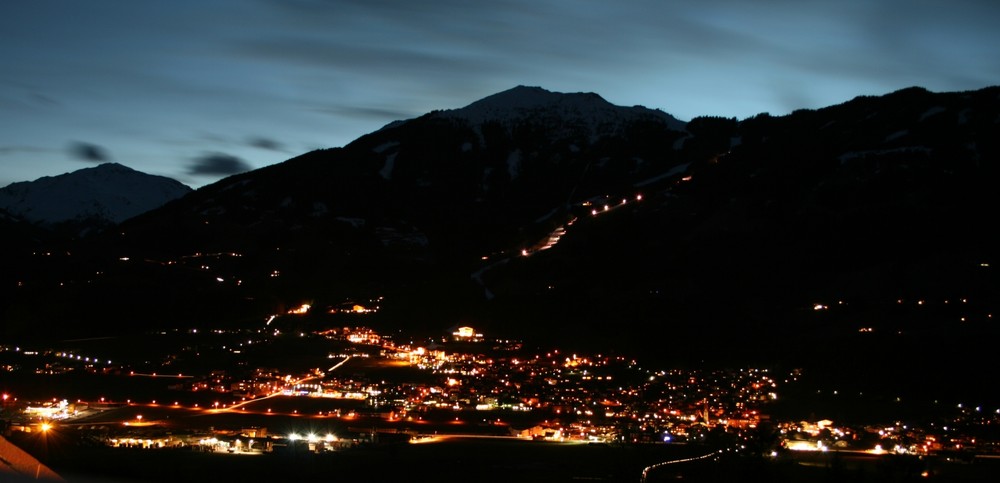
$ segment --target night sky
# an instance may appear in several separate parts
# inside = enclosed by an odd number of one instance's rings
[[[416,116],[434,109],[462,107],[478,99],[523,83],[561,92],[596,92],[614,104],[659,108],[684,120],[701,114],[743,118],[762,112],[777,114],[840,103],[859,95],[878,95],[915,85],[938,91],[970,90],[997,84],[1000,77],[1000,2],[967,0],[695,1],[493,0],[489,2],[388,0],[90,0],[15,0],[0,2],[0,186],[114,161],[148,173],[171,176],[195,188],[234,173],[273,164],[312,149],[341,146],[392,121]]]

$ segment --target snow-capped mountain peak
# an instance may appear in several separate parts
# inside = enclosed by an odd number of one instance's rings
[[[95,218],[117,223],[162,205],[191,191],[190,187],[170,178],[146,174],[116,163],[106,163],[94,167],[86,168],[56,176],[44,177],[31,181],[13,183],[0,190],[0,207],[35,223],[52,224],[68,221]]]
[[[488,122],[508,123],[537,117],[540,121],[560,120],[564,122],[568,121],[589,129],[592,135],[608,134],[627,122],[643,119],[656,120],[666,123],[671,129],[682,130],[685,123],[662,111],[641,106],[628,107],[618,106],[610,103],[596,93],[561,93],[549,91],[540,87],[518,86],[478,100],[462,108],[436,112],[436,116],[445,118],[462,119],[476,125]]]

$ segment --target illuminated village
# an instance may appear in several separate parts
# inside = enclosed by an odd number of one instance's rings
[[[402,334],[385,335],[363,325],[288,332],[289,322],[309,314],[312,308],[304,305],[267,318],[261,328],[249,330],[187,330],[146,335],[146,343],[159,338],[178,345],[157,360],[121,360],[102,354],[58,348],[1,347],[2,370],[24,386],[7,385],[3,397],[3,429],[6,435],[41,435],[57,432],[101,445],[123,448],[185,448],[222,454],[321,453],[400,443],[424,444],[451,438],[492,438],[565,444],[636,445],[673,445],[772,459],[795,457],[796,453],[839,453],[871,456],[896,455],[966,459],[997,456],[1000,447],[990,433],[1000,422],[1000,409],[957,405],[947,418],[924,424],[898,420],[861,424],[848,421],[782,419],[772,413],[784,390],[809,375],[798,369],[739,368],[658,370],[622,355],[568,353],[557,349],[533,352],[522,341],[496,339],[462,324],[431,338],[412,340]],[[378,309],[377,301],[345,305],[340,314],[358,320]],[[58,384],[77,379],[87,382],[76,392]]]

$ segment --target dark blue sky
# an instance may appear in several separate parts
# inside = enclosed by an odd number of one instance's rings
[[[685,120],[700,114],[745,118],[763,111],[777,114],[840,103],[859,95],[879,95],[916,84],[934,91],[970,90],[997,84],[1000,77],[1000,1],[846,0],[835,1],[773,0],[628,1],[562,0],[421,1],[405,0],[34,0],[0,2],[0,185],[64,173],[108,160],[150,173],[171,176],[195,188],[237,171],[265,166],[315,148],[340,146],[389,122],[437,109],[462,107],[482,97],[523,83],[561,92],[596,92],[615,104],[656,107]]]

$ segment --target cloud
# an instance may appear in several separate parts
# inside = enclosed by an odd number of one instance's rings
[[[247,145],[261,149],[273,151],[285,151],[284,145],[280,142],[273,139],[262,137],[252,137],[247,140]]]
[[[85,161],[99,163],[110,161],[111,158],[108,153],[107,150],[100,146],[94,144],[83,142],[74,142],[70,144],[69,149],[70,154],[76,158]]]
[[[11,145],[9,146],[0,146],[0,155],[7,155],[25,153],[47,153],[54,150],[46,148],[31,146]]]
[[[52,106],[58,106],[62,104],[60,102],[47,95],[37,92],[32,92],[28,94],[29,101],[34,105],[49,107]]]
[[[318,112],[357,119],[374,120],[400,120],[413,118],[419,115],[399,109],[360,106],[336,105],[313,109]]]
[[[280,37],[255,39],[247,42],[239,51],[253,58],[310,68],[341,69],[377,78],[384,76],[427,78],[440,80],[451,78],[460,72],[471,72],[486,75],[504,72],[504,67],[497,64],[496,59],[487,59],[478,52],[452,48],[444,49],[419,42],[417,46],[408,46],[403,38],[391,42],[381,39],[366,44],[343,38],[319,39],[302,35],[288,34]]]
[[[188,174],[193,175],[220,176],[226,176],[241,173],[253,169],[247,162],[237,157],[222,153],[209,153],[194,159],[192,163],[188,166]]]

